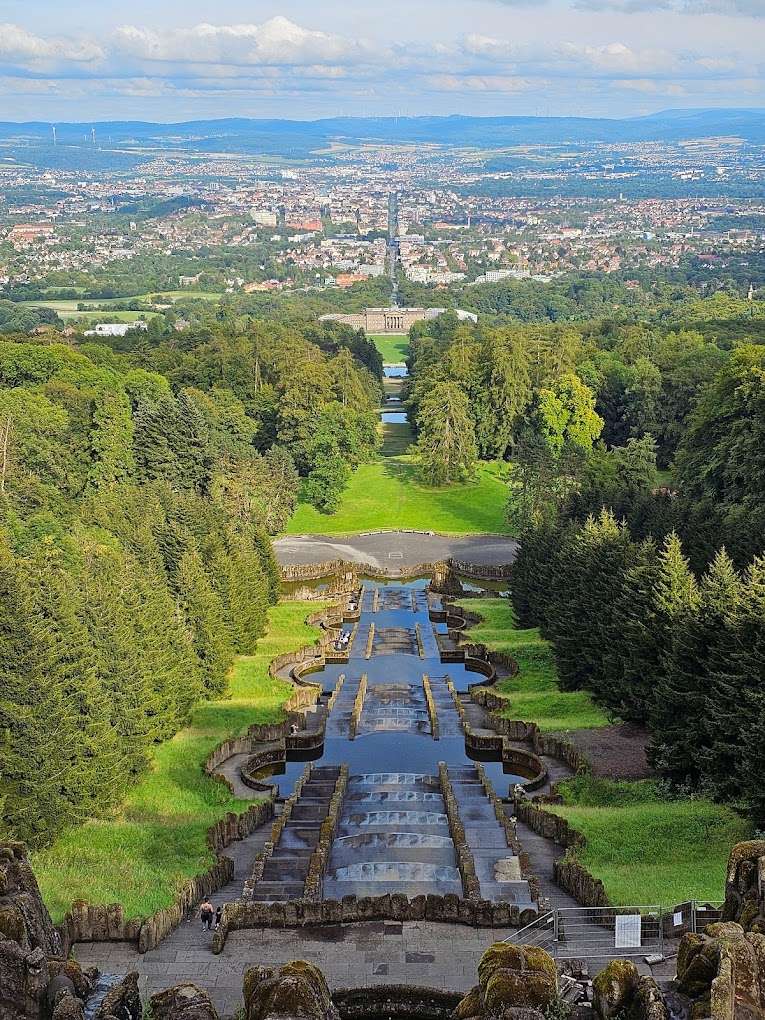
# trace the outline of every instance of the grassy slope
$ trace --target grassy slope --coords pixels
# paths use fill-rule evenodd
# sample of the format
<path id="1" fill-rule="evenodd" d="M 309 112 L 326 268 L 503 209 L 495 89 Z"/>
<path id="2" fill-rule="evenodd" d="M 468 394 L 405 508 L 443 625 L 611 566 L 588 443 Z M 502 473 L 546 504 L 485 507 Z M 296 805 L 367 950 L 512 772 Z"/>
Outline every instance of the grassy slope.
<path id="1" fill-rule="evenodd" d="M 367 334 L 368 339 L 372 340 L 380 353 L 385 364 L 400 364 L 405 362 L 409 352 L 409 340 L 408 335 Z"/>
<path id="2" fill-rule="evenodd" d="M 521 630 L 515 628 L 513 609 L 509 600 L 501 599 L 470 600 L 465 606 L 483 616 L 483 623 L 470 629 L 470 638 L 492 649 L 508 653 L 516 659 L 520 668 L 519 675 L 500 682 L 496 692 L 508 696 L 508 705 L 503 714 L 510 718 L 536 722 L 542 730 L 551 731 L 597 727 L 607 725 L 608 720 L 586 692 L 562 692 L 558 690 L 555 666 L 549 644 L 541 638 L 537 629 Z"/>
<path id="3" fill-rule="evenodd" d="M 268 634 L 258 644 L 257 655 L 239 658 L 231 674 L 230 699 L 204 702 L 195 709 L 189 726 L 155 749 L 152 766 L 111 819 L 91 821 L 63 833 L 50 848 L 33 855 L 33 864 L 44 898 L 55 921 L 59 921 L 76 898 L 95 903 L 122 903 L 128 917 L 143 916 L 171 903 L 175 888 L 213 863 L 213 855 L 206 845 L 206 829 L 229 811 L 245 810 L 247 803 L 235 799 L 224 785 L 204 776 L 201 766 L 211 751 L 226 738 L 242 732 L 252 723 L 277 720 L 292 686 L 269 678 L 268 665 L 276 655 L 313 641 L 318 632 L 304 623 L 306 615 L 320 605 L 316 603 L 284 603 L 270 610 Z"/>
<path id="4" fill-rule="evenodd" d="M 338 511 L 330 515 L 323 514 L 306 504 L 300 504 L 287 529 L 288 534 L 346 534 L 384 528 L 427 530 L 449 534 L 503 533 L 507 530 L 504 518 L 506 486 L 502 480 L 500 466 L 480 465 L 476 482 L 431 488 L 417 482 L 415 461 L 411 455 L 386 458 L 362 465 L 352 475 Z"/>
<path id="5" fill-rule="evenodd" d="M 704 799 L 663 801 L 652 781 L 620 783 L 580 776 L 560 789 L 568 803 L 548 807 L 565 818 L 586 837 L 587 846 L 577 853 L 578 860 L 603 881 L 611 902 L 627 905 L 661 905 L 666 909 L 691 898 L 718 900 L 723 897 L 727 861 L 732 846 L 738 841 L 751 838 L 751 827 L 730 809 Z"/>
<path id="6" fill-rule="evenodd" d="M 719 899 L 723 895 L 726 866 L 731 847 L 739 840 L 749 838 L 750 826 L 729 809 L 706 800 L 662 800 L 654 781 L 618 782 L 586 776 L 569 781 L 561 787 L 566 803 L 548 808 L 566 817 L 585 837 L 588 845 L 576 856 L 597 877 L 603 881 L 612 903 L 628 905 L 660 905 L 667 909 L 689 898 Z M 469 631 L 472 639 L 513 655 L 520 665 L 520 675 L 501 682 L 498 692 L 508 694 L 507 717 L 536 721 L 544 731 L 604 726 L 608 720 L 585 692 L 560 692 L 557 688 L 555 666 L 549 644 L 539 636 L 538 630 L 515 630 L 512 605 L 503 599 L 470 600 L 466 605 L 481 615 L 485 622 Z"/>

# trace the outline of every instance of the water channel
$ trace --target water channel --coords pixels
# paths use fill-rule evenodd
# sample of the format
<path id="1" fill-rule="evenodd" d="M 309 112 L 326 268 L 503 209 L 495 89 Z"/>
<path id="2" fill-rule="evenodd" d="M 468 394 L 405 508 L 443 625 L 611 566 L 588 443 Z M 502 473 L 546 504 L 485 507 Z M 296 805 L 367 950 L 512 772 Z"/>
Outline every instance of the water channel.
<path id="1" fill-rule="evenodd" d="M 325 722 L 325 739 L 309 782 L 294 809 L 292 819 L 252 896 L 265 901 L 300 896 L 302 869 L 342 764 L 349 766 L 349 776 L 324 885 L 324 897 L 389 893 L 463 892 L 438 763 L 444 763 L 485 898 L 530 905 L 530 892 L 520 873 L 481 776 L 467 753 L 458 697 L 483 678 L 460 662 L 443 663 L 440 650 L 449 646 L 446 624 L 429 619 L 443 610 L 439 597 L 430 592 L 428 578 L 404 582 L 364 581 L 355 610 L 360 616 L 344 623 L 340 633 L 348 648 L 348 662 L 328 665 L 309 677 L 324 689 L 318 712 L 326 713 L 330 695 L 335 694 Z M 521 777 L 505 772 L 500 761 L 484 761 L 485 777 L 502 798 Z M 281 772 L 271 775 L 282 797 L 289 797 L 304 769 L 304 759 L 288 761 Z"/>

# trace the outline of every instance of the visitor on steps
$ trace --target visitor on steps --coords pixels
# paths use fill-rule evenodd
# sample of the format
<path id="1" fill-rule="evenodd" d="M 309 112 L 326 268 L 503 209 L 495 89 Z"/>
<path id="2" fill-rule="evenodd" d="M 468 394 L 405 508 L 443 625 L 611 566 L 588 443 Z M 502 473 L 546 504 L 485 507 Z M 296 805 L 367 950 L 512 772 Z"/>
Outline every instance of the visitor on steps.
<path id="1" fill-rule="evenodd" d="M 215 920 L 214 927 L 216 931 L 220 928 L 221 921 L 222 915 L 222 906 L 219 905 L 216 909 L 215 914 Z"/>
<path id="2" fill-rule="evenodd" d="M 213 926 L 213 921 L 215 913 L 215 909 L 211 902 L 207 899 L 205 899 L 200 906 L 199 914 L 202 924 L 203 931 L 211 931 Z"/>

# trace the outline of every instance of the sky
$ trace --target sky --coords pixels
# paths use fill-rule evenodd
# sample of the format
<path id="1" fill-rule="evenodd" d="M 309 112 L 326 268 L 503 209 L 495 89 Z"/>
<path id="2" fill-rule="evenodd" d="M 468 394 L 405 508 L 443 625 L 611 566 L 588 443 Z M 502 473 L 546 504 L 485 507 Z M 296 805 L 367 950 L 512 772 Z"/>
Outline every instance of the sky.
<path id="1" fill-rule="evenodd" d="M 130 0 L 0 0 L 0 120 L 70 120 L 139 119 L 165 121 L 228 116 L 313 118 L 343 115 L 421 115 L 425 114 L 635 116 L 672 108 L 741 107 L 765 109 L 765 0 L 374 0 Z"/>

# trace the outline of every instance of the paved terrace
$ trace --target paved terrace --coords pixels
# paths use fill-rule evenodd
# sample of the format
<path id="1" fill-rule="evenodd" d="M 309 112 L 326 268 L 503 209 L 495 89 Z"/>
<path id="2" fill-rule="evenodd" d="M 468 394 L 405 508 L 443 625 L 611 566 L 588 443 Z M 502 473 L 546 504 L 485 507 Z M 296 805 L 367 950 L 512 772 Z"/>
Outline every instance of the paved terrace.
<path id="1" fill-rule="evenodd" d="M 309 564 L 340 560 L 394 570 L 418 564 L 437 562 L 451 558 L 479 565 L 502 565 L 513 562 L 519 544 L 510 537 L 483 535 L 452 537 L 420 532 L 390 531 L 344 536 L 310 535 L 282 537 L 274 543 L 276 558 L 281 565 Z"/>

